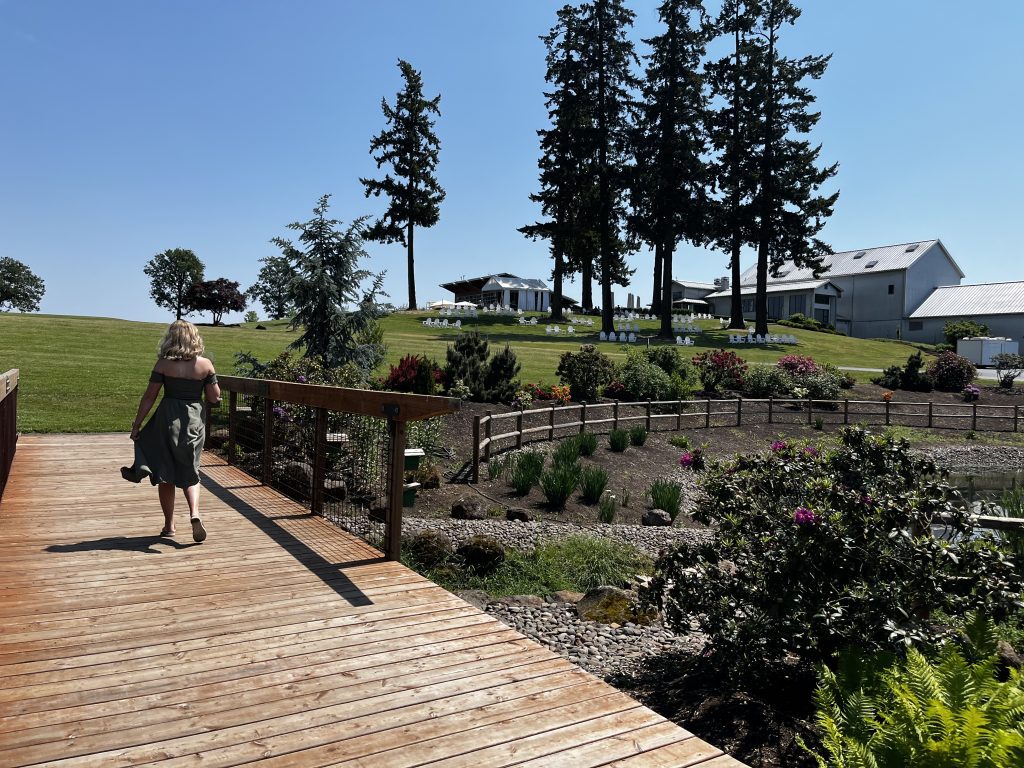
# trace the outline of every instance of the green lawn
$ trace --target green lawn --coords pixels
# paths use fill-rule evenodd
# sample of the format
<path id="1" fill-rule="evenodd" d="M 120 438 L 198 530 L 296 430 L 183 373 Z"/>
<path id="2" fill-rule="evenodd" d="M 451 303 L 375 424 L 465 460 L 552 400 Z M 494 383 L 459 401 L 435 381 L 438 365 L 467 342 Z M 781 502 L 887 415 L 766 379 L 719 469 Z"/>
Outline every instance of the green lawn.
<path id="1" fill-rule="evenodd" d="M 0 313 L 0 371 L 18 367 L 22 372 L 18 419 L 22 431 L 127 431 L 153 364 L 157 345 L 167 325 L 102 318 Z M 597 342 L 597 330 L 578 330 L 576 337 L 551 337 L 544 334 L 545 317 L 539 316 L 538 326 L 518 326 L 514 318 L 496 317 L 463 318 L 464 327 L 480 329 L 494 346 L 512 343 L 522 364 L 521 380 L 528 382 L 556 383 L 555 370 L 561 352 L 578 349 L 580 343 Z M 898 342 L 862 340 L 772 326 L 773 333 L 793 333 L 801 342 L 794 346 L 733 347 L 743 358 L 767 363 L 785 354 L 797 353 L 846 366 L 878 368 L 904 361 L 915 348 Z M 295 336 L 283 321 L 265 323 L 269 329 L 259 332 L 252 324 L 234 328 L 201 327 L 208 353 L 222 373 L 232 373 L 235 352 L 250 351 L 262 359 L 274 358 Z M 382 321 L 391 364 L 407 353 L 427 353 L 443 364 L 446 348 L 458 331 L 422 327 L 421 320 L 432 315 L 420 311 L 393 314 Z M 719 330 L 717 322 L 699 322 L 707 331 L 695 337 L 696 346 L 684 349 L 687 355 L 725 345 L 729 333 Z M 624 359 L 627 345 L 599 343 L 600 349 L 617 361 Z M 656 333 L 657 322 L 640 322 L 643 335 Z"/>

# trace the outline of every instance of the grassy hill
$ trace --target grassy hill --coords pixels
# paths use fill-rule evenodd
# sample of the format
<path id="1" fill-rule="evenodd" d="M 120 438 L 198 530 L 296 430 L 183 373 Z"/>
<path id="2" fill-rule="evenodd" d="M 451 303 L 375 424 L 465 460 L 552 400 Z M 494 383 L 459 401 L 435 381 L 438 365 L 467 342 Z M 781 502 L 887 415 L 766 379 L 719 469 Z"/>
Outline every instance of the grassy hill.
<path id="1" fill-rule="evenodd" d="M 144 323 L 105 318 L 0 313 L 0 372 L 15 367 L 23 371 L 18 413 L 22 431 L 127 431 L 154 362 L 156 347 L 167 325 L 160 323 Z M 522 364 L 522 381 L 556 383 L 555 370 L 561 352 L 578 349 L 580 343 L 597 342 L 598 331 L 579 329 L 574 338 L 545 336 L 543 316 L 539 316 L 538 326 L 519 326 L 513 317 L 483 317 L 463 320 L 465 326 L 483 331 L 494 347 L 508 343 L 514 347 Z M 801 342 L 795 346 L 732 347 L 750 361 L 768 362 L 791 352 L 846 366 L 877 368 L 904 361 L 914 348 L 897 342 L 855 339 L 780 327 L 771 331 L 795 334 Z M 295 336 L 284 321 L 266 323 L 267 330 L 256 330 L 254 325 L 226 328 L 201 327 L 207 351 L 221 373 L 232 373 L 235 352 L 249 351 L 266 360 L 279 354 Z M 387 362 L 392 363 L 408 353 L 426 353 L 443 363 L 446 348 L 458 331 L 423 327 L 421 321 L 433 313 L 403 312 L 386 317 L 382 323 L 388 348 Z M 695 337 L 696 345 L 685 350 L 689 354 L 727 345 L 728 332 L 719 330 L 717 321 L 703 321 L 705 332 Z M 626 345 L 599 343 L 601 350 L 617 361 L 625 358 Z M 656 333 L 656 322 L 640 322 L 642 336 Z"/>

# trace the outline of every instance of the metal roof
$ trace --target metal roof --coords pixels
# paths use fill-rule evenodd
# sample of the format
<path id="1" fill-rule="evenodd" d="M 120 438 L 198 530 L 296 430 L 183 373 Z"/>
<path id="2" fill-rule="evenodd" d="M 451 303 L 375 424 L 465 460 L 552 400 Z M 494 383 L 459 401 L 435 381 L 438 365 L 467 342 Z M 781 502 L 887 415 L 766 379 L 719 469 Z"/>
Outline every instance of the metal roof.
<path id="1" fill-rule="evenodd" d="M 1024 281 L 944 286 L 938 287 L 909 317 L 915 319 L 934 317 L 949 317 L 1003 314 L 1024 314 Z"/>
<path id="2" fill-rule="evenodd" d="M 712 283 L 684 280 L 673 278 L 673 283 L 680 286 L 693 288 L 714 290 L 719 287 Z"/>
<path id="3" fill-rule="evenodd" d="M 906 269 L 932 248 L 938 246 L 963 278 L 965 275 L 938 239 L 929 240 L 867 249 L 861 249 L 839 252 L 825 257 L 820 277 L 836 277 Z M 813 270 L 806 268 L 796 269 L 792 262 L 787 262 L 780 270 L 779 277 L 774 277 L 769 273 L 768 282 L 776 282 L 780 280 L 804 280 L 814 278 Z M 741 284 L 753 284 L 756 279 L 756 265 L 743 272 Z"/>
<path id="4" fill-rule="evenodd" d="M 829 286 L 836 295 L 840 295 L 842 291 L 828 280 L 824 279 L 814 280 L 789 281 L 770 283 L 766 286 L 766 293 L 779 293 L 817 290 Z M 732 289 L 712 293 L 706 296 L 705 299 L 728 297 L 732 295 Z M 740 291 L 741 295 L 753 295 L 755 291 L 755 285 L 742 285 Z"/>
<path id="5" fill-rule="evenodd" d="M 539 279 L 535 279 L 521 278 L 513 275 L 503 274 L 492 276 L 484 285 L 482 290 L 492 290 L 496 287 L 503 289 L 526 290 L 536 290 L 545 291 L 549 290 L 547 284 L 543 281 Z"/>

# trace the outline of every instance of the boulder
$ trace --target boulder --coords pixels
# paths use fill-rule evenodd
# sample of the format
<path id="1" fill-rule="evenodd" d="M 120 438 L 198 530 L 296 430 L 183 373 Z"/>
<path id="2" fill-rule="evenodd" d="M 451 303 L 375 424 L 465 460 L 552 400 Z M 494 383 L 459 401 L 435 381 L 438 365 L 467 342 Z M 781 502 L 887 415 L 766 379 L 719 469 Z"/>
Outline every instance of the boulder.
<path id="1" fill-rule="evenodd" d="M 576 606 L 579 618 L 606 624 L 623 624 L 630 622 L 637 624 L 651 624 L 657 617 L 656 611 L 650 610 L 643 611 L 637 605 L 635 593 L 612 586 L 601 586 L 588 591 Z"/>
<path id="2" fill-rule="evenodd" d="M 514 595 L 501 598 L 496 602 L 509 606 L 540 607 L 546 604 L 544 599 L 535 595 Z"/>
<path id="3" fill-rule="evenodd" d="M 505 514 L 506 520 L 511 521 L 526 522 L 530 522 L 531 518 L 527 510 L 520 508 L 508 508 Z"/>
<path id="4" fill-rule="evenodd" d="M 403 546 L 404 551 L 417 562 L 428 568 L 433 568 L 447 560 L 453 553 L 453 546 L 448 537 L 441 532 L 427 529 L 410 536 Z"/>
<path id="5" fill-rule="evenodd" d="M 286 462 L 273 466 L 272 484 L 285 495 L 299 501 L 305 501 L 311 499 L 312 481 L 313 471 L 310 465 L 297 462 Z"/>
<path id="6" fill-rule="evenodd" d="M 471 536 L 455 551 L 470 570 L 479 575 L 485 575 L 494 571 L 502 564 L 505 558 L 505 551 L 503 546 L 494 536 L 482 535 Z"/>
<path id="7" fill-rule="evenodd" d="M 553 593 L 552 597 L 555 602 L 575 604 L 582 600 L 585 594 L 569 590 L 560 590 Z"/>
<path id="8" fill-rule="evenodd" d="M 466 602 L 483 611 L 491 601 L 490 597 L 484 590 L 460 590 L 455 593 L 457 597 L 461 598 Z"/>
<path id="9" fill-rule="evenodd" d="M 461 498 L 451 505 L 451 517 L 456 519 L 471 520 L 482 520 L 487 518 L 482 503 L 475 499 Z"/>
<path id="10" fill-rule="evenodd" d="M 672 526 L 672 519 L 669 513 L 663 510 L 657 509 L 652 509 L 644 512 L 641 522 L 645 526 Z"/>

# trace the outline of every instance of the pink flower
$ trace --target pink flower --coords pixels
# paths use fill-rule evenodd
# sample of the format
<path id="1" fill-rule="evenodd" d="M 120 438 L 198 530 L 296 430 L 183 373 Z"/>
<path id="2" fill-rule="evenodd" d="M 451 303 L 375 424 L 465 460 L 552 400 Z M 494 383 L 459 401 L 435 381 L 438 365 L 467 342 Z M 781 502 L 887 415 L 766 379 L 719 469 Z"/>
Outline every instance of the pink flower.
<path id="1" fill-rule="evenodd" d="M 818 449 L 813 446 L 806 446 L 804 449 L 804 454 L 813 457 L 818 457 L 819 453 Z"/>
<path id="2" fill-rule="evenodd" d="M 804 526 L 813 525 L 818 522 L 818 516 L 811 510 L 802 506 L 796 509 L 794 513 L 794 522 L 798 525 Z"/>
<path id="3" fill-rule="evenodd" d="M 691 468 L 694 462 L 694 457 L 691 452 L 687 452 L 682 455 L 679 460 L 680 465 L 686 468 Z"/>
<path id="4" fill-rule="evenodd" d="M 786 447 L 786 443 L 782 441 L 776 440 L 771 443 L 771 450 L 774 452 L 783 451 Z"/>

